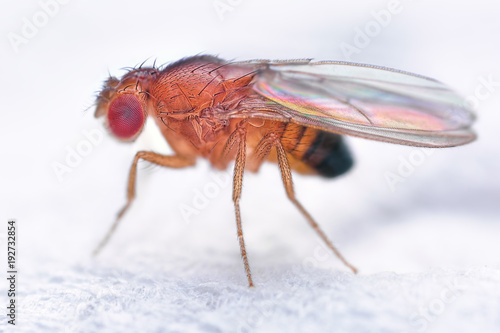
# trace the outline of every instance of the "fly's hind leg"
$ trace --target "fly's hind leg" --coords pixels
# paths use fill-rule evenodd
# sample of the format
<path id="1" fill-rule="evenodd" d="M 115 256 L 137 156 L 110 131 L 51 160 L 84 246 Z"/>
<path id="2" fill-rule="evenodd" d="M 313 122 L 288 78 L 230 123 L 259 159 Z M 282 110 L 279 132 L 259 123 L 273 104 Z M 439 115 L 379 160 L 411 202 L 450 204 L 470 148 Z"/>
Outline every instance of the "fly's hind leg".
<path id="1" fill-rule="evenodd" d="M 124 207 L 120 210 L 116 219 L 110 228 L 106 235 L 93 252 L 93 255 L 97 255 L 107 243 L 119 224 L 121 219 L 132 203 L 135 197 L 135 192 L 137 169 L 138 160 L 142 159 L 154 164 L 165 167 L 176 168 L 182 168 L 194 165 L 196 160 L 192 157 L 180 156 L 178 155 L 168 156 L 148 151 L 138 151 L 136 154 L 129 173 L 127 191 L 127 201 Z"/>
<path id="2" fill-rule="evenodd" d="M 292 202 L 298 209 L 307 220 L 311 226 L 325 243 L 344 264 L 348 267 L 355 273 L 357 273 L 357 269 L 348 262 L 342 255 L 333 245 L 319 226 L 312 217 L 305 209 L 296 198 L 294 191 L 290 167 L 286 153 L 280 141 L 275 139 L 273 143 L 276 148 L 278 160 L 279 165 L 281 170 L 282 178 L 286 192 L 288 197 Z"/>

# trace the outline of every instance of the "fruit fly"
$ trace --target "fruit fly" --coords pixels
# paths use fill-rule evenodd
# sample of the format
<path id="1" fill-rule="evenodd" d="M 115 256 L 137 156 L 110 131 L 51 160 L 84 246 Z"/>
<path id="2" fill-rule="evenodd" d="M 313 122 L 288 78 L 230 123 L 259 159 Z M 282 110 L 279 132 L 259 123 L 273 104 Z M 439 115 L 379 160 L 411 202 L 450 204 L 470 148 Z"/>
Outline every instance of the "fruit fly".
<path id="1" fill-rule="evenodd" d="M 215 169 L 226 169 L 234 159 L 233 196 L 238 241 L 249 285 L 254 286 L 244 242 L 240 212 L 240 201 L 244 171 L 257 172 L 263 162 L 267 160 L 278 164 L 287 196 L 326 244 L 347 267 L 356 272 L 355 268 L 343 258 L 314 220 L 297 199 L 293 187 L 291 171 L 330 178 L 341 175 L 351 168 L 353 161 L 342 135 L 349 135 L 385 142 L 424 147 L 453 147 L 474 141 L 476 135 L 469 129 L 475 118 L 463 99 L 443 84 L 427 77 L 389 68 L 345 62 L 314 62 L 310 60 L 229 62 L 213 56 L 204 55 L 185 58 L 164 67 L 133 67 L 120 79 L 109 77 L 97 97 L 95 117 L 104 117 L 106 125 L 112 135 L 121 141 L 133 141 L 138 137 L 148 116 L 152 118 L 173 150 L 174 155 L 164 155 L 149 151 L 136 152 L 128 177 L 127 200 L 107 234 L 93 253 L 97 254 L 108 241 L 135 197 L 137 164 L 140 159 L 168 168 L 182 168 L 193 166 L 198 157 L 207 158 Z"/>

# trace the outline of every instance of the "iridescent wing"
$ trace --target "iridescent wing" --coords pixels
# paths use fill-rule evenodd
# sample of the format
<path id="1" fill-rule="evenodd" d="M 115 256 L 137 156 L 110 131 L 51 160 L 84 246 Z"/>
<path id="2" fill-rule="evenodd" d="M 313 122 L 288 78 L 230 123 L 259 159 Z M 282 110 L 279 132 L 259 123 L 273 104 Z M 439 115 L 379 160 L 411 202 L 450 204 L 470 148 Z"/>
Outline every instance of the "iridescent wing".
<path id="1" fill-rule="evenodd" d="M 293 122 L 327 131 L 394 143 L 427 147 L 447 147 L 461 145 L 474 140 L 476 135 L 469 129 L 475 117 L 463 98 L 438 81 L 418 75 L 388 68 L 344 62 L 303 62 L 262 62 L 253 87 L 258 94 L 280 105 L 279 117 L 285 117 Z"/>

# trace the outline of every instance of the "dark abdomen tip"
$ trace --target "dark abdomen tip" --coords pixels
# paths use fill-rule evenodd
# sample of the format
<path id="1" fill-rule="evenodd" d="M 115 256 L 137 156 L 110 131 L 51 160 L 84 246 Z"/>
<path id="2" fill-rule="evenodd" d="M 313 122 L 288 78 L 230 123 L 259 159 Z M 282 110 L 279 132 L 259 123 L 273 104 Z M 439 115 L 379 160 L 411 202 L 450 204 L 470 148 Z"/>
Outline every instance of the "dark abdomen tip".
<path id="1" fill-rule="evenodd" d="M 322 177 L 332 178 L 343 174 L 349 170 L 353 165 L 353 160 L 350 152 L 342 136 L 337 134 L 321 131 L 319 131 L 316 138 L 303 156 L 302 160 L 316 170 Z"/>

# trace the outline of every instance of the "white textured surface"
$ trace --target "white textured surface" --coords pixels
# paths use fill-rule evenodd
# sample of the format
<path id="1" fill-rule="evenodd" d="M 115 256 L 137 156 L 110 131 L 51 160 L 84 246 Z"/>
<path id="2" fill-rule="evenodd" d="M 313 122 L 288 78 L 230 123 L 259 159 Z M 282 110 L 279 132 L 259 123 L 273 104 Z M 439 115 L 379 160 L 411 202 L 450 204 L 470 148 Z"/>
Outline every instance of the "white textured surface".
<path id="1" fill-rule="evenodd" d="M 218 184 L 206 161 L 186 170 L 166 170 L 140 165 L 138 198 L 107 248 L 95 261 L 89 256 L 123 203 L 126 176 L 134 153 L 143 146 L 168 151 L 152 132 L 133 145 L 119 144 L 106 135 L 60 183 L 53 170 L 53 162 L 64 162 L 68 147 L 74 149 L 86 139 L 81 130 L 103 130 L 101 122 L 81 111 L 90 105 L 108 71 L 119 76 L 119 68 L 134 65 L 151 56 L 163 62 L 198 53 L 212 53 L 228 59 L 313 57 L 318 60 L 347 60 L 338 45 L 354 42 L 356 27 L 364 28 L 373 18 L 371 12 L 387 8 L 389 2 L 321 2 L 241 1 L 220 20 L 211 1 L 179 2 L 172 4 L 146 0 L 139 9 L 136 3 L 112 2 L 97 5 L 73 1 L 59 8 L 44 27 L 15 53 L 7 38 L 0 39 L 2 71 L 0 109 L 0 221 L 1 249 L 0 266 L 4 268 L 6 220 L 15 217 L 19 227 L 18 332 L 122 332 L 126 331 L 173 332 L 500 332 L 500 204 L 499 156 L 500 88 L 496 83 L 487 89 L 481 82 L 486 77 L 500 82 L 500 49 L 491 32 L 500 31 L 499 8 L 489 0 L 465 4 L 449 1 L 401 1 L 403 10 L 351 60 L 398 68 L 437 78 L 479 101 L 476 143 L 463 147 L 434 151 L 392 190 L 384 178 L 387 172 L 397 173 L 401 160 L 418 153 L 413 148 L 350 139 L 357 165 L 349 175 L 333 181 L 295 176 L 297 195 L 347 258 L 361 270 L 359 276 L 352 275 L 324 249 L 314 233 L 286 199 L 276 166 L 267 164 L 258 175 L 245 175 L 242 208 L 245 237 L 256 288 L 248 289 L 236 239 L 230 184 L 223 173 Z M 37 1 L 1 4 L 0 35 L 20 32 L 24 17 L 29 19 L 42 8 Z M 217 193 L 198 214 L 186 218 L 181 212 L 182 207 L 193 206 L 197 191 L 216 183 Z M 0 308 L 7 304 L 5 284 L 0 283 Z M 0 331 L 12 329 L 0 313 Z"/>
<path id="2" fill-rule="evenodd" d="M 255 271 L 258 288 L 250 289 L 244 286 L 232 267 L 221 264 L 202 270 L 199 266 L 192 274 L 180 277 L 178 271 L 151 271 L 150 267 L 139 269 L 110 268 L 73 265 L 60 270 L 39 274 L 24 291 L 30 295 L 23 298 L 22 326 L 26 331 L 65 330 L 88 332 L 100 331 L 233 332 L 257 331 L 262 332 L 330 332 L 413 332 L 418 331 L 441 332 L 492 332 L 499 324 L 500 293 L 498 289 L 500 270 L 480 268 L 472 270 L 429 270 L 424 273 L 399 275 L 389 272 L 363 276 L 313 269 L 298 272 L 291 266 L 269 266 Z"/>

